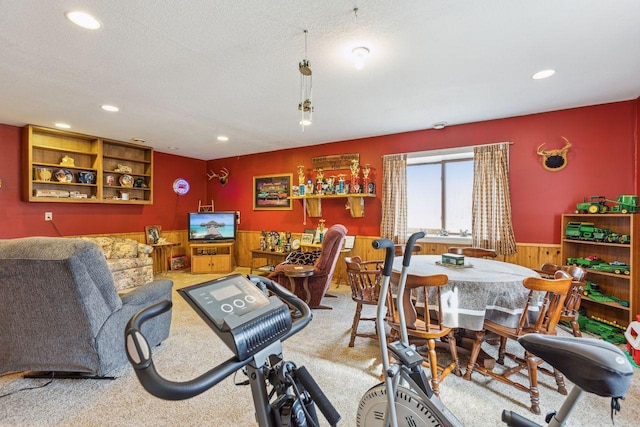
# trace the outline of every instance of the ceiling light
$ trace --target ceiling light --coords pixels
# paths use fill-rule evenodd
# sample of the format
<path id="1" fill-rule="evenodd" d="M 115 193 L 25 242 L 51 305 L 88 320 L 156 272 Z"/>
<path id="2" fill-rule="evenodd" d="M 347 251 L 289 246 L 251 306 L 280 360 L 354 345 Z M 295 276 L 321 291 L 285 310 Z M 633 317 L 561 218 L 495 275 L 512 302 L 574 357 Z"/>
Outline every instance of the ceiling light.
<path id="1" fill-rule="evenodd" d="M 441 121 L 443 122 L 437 122 L 433 124 L 433 128 L 438 130 L 442 129 L 446 127 L 447 123 L 446 121 Z"/>
<path id="2" fill-rule="evenodd" d="M 71 127 L 70 125 L 65 123 L 59 122 L 60 123 L 55 123 L 55 126 L 59 128 L 66 129 L 70 129 Z"/>
<path id="3" fill-rule="evenodd" d="M 532 75 L 531 79 L 537 80 L 544 79 L 550 77 L 555 74 L 556 71 L 552 69 L 547 69 L 539 71 Z"/>
<path id="4" fill-rule="evenodd" d="M 364 65 L 365 58 L 369 55 L 370 51 L 367 47 L 357 47 L 352 50 L 352 53 L 354 57 L 354 62 L 355 68 L 359 70 L 363 69 Z"/>
<path id="5" fill-rule="evenodd" d="M 133 141 L 133 142 L 142 144 L 146 143 L 146 140 L 144 138 L 134 137 L 130 139 Z"/>
<path id="6" fill-rule="evenodd" d="M 229 137 L 228 137 L 224 135 L 221 135 L 217 137 L 217 140 L 221 142 L 225 142 L 229 141 Z"/>
<path id="7" fill-rule="evenodd" d="M 72 22 L 77 25 L 87 29 L 95 30 L 101 28 L 101 23 L 97 19 L 90 15 L 84 12 L 76 11 L 66 12 L 65 16 Z"/>
<path id="8" fill-rule="evenodd" d="M 308 126 L 312 124 L 312 121 L 307 119 L 304 119 L 299 122 L 300 125 L 304 127 L 304 126 Z"/>
<path id="9" fill-rule="evenodd" d="M 168 146 L 167 148 L 171 150 L 178 150 L 179 148 L 175 146 Z"/>
<path id="10" fill-rule="evenodd" d="M 314 109 L 312 102 L 312 75 L 311 64 L 307 57 L 307 41 L 308 31 L 304 30 L 305 43 L 304 48 L 304 59 L 299 62 L 300 82 L 300 101 L 298 107 L 298 109 L 301 113 L 300 123 L 302 132 L 304 132 L 305 122 L 311 123 Z"/>
<path id="11" fill-rule="evenodd" d="M 101 106 L 102 109 L 109 112 L 118 112 L 119 110 L 119 108 L 115 106 L 111 105 L 106 105 L 106 104 Z"/>

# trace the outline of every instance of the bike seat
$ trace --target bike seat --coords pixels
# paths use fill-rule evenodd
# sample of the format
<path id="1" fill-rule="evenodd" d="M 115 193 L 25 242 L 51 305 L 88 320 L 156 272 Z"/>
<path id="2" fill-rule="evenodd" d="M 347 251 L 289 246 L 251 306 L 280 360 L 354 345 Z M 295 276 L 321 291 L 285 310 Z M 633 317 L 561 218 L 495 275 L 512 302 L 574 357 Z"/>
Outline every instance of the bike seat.
<path id="1" fill-rule="evenodd" d="M 565 377 L 585 391 L 604 397 L 623 397 L 630 385 L 633 373 L 633 368 L 624 353 L 614 345 L 602 340 L 583 338 L 550 336 L 537 334 L 528 334 L 518 339 L 519 343 L 528 351 L 541 358 L 549 364 L 559 370 Z"/>

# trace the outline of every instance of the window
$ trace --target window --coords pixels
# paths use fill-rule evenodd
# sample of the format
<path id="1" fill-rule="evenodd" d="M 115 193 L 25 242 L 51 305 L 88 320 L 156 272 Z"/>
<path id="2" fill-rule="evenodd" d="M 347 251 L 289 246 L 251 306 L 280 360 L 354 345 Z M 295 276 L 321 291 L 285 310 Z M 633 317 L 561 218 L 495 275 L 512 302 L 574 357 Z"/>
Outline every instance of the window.
<path id="1" fill-rule="evenodd" d="M 435 234 L 442 230 L 446 230 L 449 235 L 456 235 L 465 230 L 470 234 L 472 222 L 472 197 L 474 166 L 472 148 L 441 150 L 430 152 L 409 154 L 407 162 L 407 205 L 408 211 L 407 224 L 409 233 L 422 230 L 430 234 Z"/>

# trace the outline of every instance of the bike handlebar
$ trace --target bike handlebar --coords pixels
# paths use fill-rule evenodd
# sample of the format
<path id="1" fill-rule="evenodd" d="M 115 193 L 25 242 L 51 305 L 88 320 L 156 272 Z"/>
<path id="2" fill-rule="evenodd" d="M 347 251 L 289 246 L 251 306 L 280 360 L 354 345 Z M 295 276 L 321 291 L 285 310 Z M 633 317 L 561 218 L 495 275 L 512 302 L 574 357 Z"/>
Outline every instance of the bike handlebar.
<path id="1" fill-rule="evenodd" d="M 141 327 L 145 322 L 170 310 L 172 306 L 171 301 L 164 300 L 138 311 L 129 321 L 125 329 L 125 347 L 128 358 L 133 367 L 140 382 L 147 391 L 157 397 L 168 400 L 183 400 L 196 396 L 214 386 L 227 377 L 250 363 L 254 357 L 241 360 L 234 356 L 200 376 L 186 382 L 176 382 L 168 380 L 159 375 L 154 365 L 150 346 L 147 340 L 141 332 Z M 310 321 L 312 316 L 308 305 L 302 300 L 278 284 L 268 279 L 258 276 L 248 276 L 252 282 L 258 281 L 265 285 L 268 289 L 300 311 L 301 316 L 293 321 L 291 329 L 279 341 L 283 341 L 303 329 Z"/>
<path id="2" fill-rule="evenodd" d="M 384 238 L 386 239 L 378 239 L 372 242 L 373 249 L 385 249 L 385 258 L 382 275 L 390 277 L 392 271 L 395 254 L 395 246 L 391 240 Z M 403 261 L 403 266 L 408 267 L 409 266 L 413 248 L 417 240 L 424 237 L 425 233 L 423 231 L 412 234 L 409 238 L 405 246 L 405 250 Z"/>

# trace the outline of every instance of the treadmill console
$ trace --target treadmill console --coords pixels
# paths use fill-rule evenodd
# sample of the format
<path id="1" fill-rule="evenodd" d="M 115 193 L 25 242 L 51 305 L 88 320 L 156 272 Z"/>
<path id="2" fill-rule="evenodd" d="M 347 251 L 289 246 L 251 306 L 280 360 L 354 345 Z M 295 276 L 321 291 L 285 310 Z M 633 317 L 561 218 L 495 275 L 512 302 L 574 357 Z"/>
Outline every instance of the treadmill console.
<path id="1" fill-rule="evenodd" d="M 268 297 L 253 283 L 246 277 L 240 274 L 233 274 L 221 278 L 177 290 L 178 292 L 236 355 L 241 360 L 248 358 L 279 339 L 291 329 L 292 321 L 288 306 L 275 296 Z"/>

